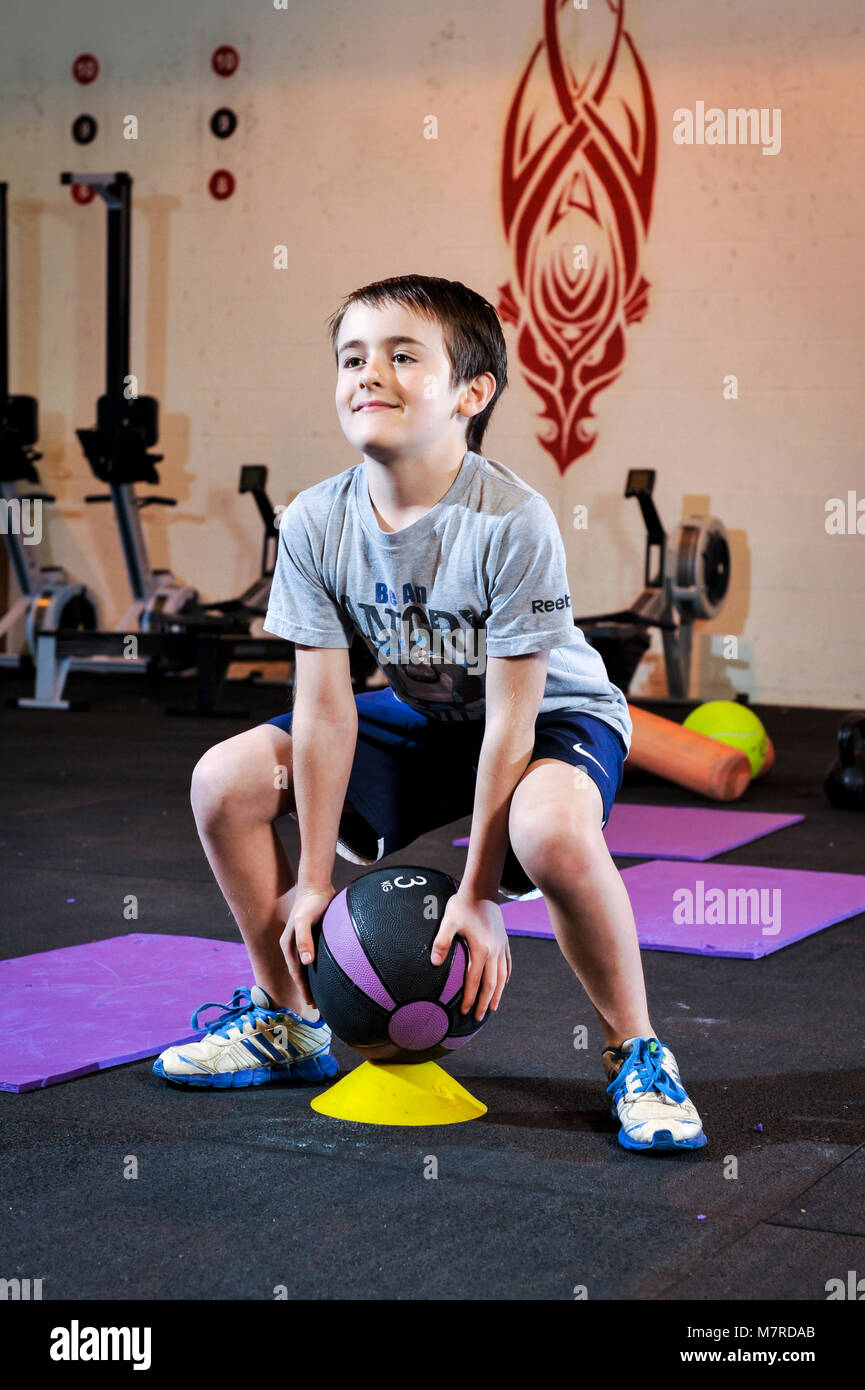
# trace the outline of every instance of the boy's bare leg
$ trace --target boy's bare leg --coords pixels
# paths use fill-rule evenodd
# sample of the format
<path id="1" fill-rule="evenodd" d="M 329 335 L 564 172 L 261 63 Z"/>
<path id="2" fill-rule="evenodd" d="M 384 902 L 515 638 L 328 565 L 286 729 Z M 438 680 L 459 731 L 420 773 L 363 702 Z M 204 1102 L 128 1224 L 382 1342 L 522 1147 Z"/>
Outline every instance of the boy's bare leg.
<path id="1" fill-rule="evenodd" d="M 619 1046 L 626 1038 L 655 1036 L 649 1016 L 640 950 L 633 912 L 625 885 L 609 853 L 601 831 L 603 804 L 597 785 L 587 776 L 575 777 L 574 768 L 555 758 L 532 763 L 512 796 L 509 827 L 514 850 L 533 882 L 541 889 L 560 949 L 582 984 L 600 1020 L 605 1046 Z"/>
<path id="2" fill-rule="evenodd" d="M 229 739 L 208 750 L 196 766 L 192 777 L 191 802 L 198 830 L 207 859 L 246 944 L 256 982 L 280 1007 L 287 1007 L 314 1022 L 319 1018 L 318 1011 L 305 1006 L 289 971 L 281 941 L 295 896 L 296 879 L 273 821 L 293 810 L 291 736 L 275 725 L 262 725 Z"/>
<path id="3" fill-rule="evenodd" d="M 605 1047 L 618 1047 L 628 1037 L 650 1037 L 655 1035 L 649 1016 L 639 944 L 630 901 L 620 874 L 608 853 L 605 862 L 600 851 L 592 864 L 584 860 L 578 883 L 564 876 L 544 891 L 548 913 L 563 954 L 583 985 L 600 1021 Z"/>

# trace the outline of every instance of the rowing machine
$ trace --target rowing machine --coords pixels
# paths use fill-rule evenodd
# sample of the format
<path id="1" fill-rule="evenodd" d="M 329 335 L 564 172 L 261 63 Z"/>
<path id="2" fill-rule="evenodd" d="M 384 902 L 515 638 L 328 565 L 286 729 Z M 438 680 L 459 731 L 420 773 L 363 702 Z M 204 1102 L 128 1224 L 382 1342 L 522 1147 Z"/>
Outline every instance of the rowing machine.
<path id="1" fill-rule="evenodd" d="M 660 520 L 652 498 L 656 474 L 654 469 L 629 470 L 624 497 L 637 497 L 647 531 L 644 588 L 631 607 L 620 612 L 574 619 L 589 643 L 601 653 L 610 679 L 626 695 L 638 664 L 651 644 L 650 629 L 661 630 L 669 695 L 676 700 L 688 698 L 694 621 L 715 618 L 723 607 L 730 581 L 730 552 L 726 530 L 720 519 L 693 514 L 678 524 L 671 542 Z"/>

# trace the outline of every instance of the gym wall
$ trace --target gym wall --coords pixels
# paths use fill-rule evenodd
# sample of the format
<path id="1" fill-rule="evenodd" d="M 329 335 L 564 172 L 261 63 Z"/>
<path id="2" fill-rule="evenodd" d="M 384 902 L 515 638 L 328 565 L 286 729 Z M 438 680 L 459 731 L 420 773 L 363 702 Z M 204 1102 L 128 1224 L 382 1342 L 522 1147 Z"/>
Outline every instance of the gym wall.
<path id="1" fill-rule="evenodd" d="M 268 463 L 274 502 L 359 461 L 337 427 L 326 319 L 346 292 L 375 278 L 417 271 L 463 280 L 494 302 L 515 269 L 501 219 L 501 163 L 506 121 L 521 74 L 543 33 L 544 0 L 479 0 L 467 7 L 426 0 L 320 1 L 276 9 L 272 0 L 111 0 L 5 0 L 0 65 L 0 177 L 9 181 L 10 390 L 40 398 L 43 485 L 59 496 L 48 522 L 47 556 L 99 592 L 106 626 L 128 606 L 127 582 L 109 508 L 84 507 L 84 494 L 97 490 L 73 431 L 93 424 L 104 373 L 105 203 L 76 206 L 60 172 L 128 170 L 133 177 L 131 370 L 161 405 L 161 488 L 180 505 L 143 514 L 154 565 L 167 565 L 211 599 L 238 592 L 257 572 L 261 533 L 253 507 L 235 491 L 242 462 Z M 692 510 L 720 516 L 731 535 L 733 581 L 725 609 L 696 641 L 691 696 L 845 708 L 865 702 L 865 535 L 827 533 L 829 499 L 865 501 L 862 459 L 865 244 L 862 79 L 865 33 L 859 0 L 833 0 L 826 10 L 806 0 L 625 0 L 624 26 L 645 69 L 657 119 L 657 159 L 651 220 L 640 264 L 649 286 L 643 319 L 627 325 L 621 373 L 593 402 L 597 442 L 562 473 L 539 441 L 541 403 L 523 375 L 513 325 L 505 325 L 512 384 L 499 403 L 483 448 L 546 494 L 561 523 L 576 614 L 625 608 L 642 588 L 644 532 L 636 503 L 622 498 L 629 467 L 657 469 L 656 504 L 668 531 Z M 780 148 L 674 142 L 674 112 L 697 105 L 781 111 Z M 632 696 L 665 693 L 660 643 L 638 670 Z M 229 79 L 214 73 L 210 57 L 219 45 L 234 45 L 241 63 Z M 226 105 L 238 114 L 237 132 L 221 141 L 208 128 L 213 112 Z M 98 79 L 82 87 L 70 69 L 81 52 L 99 57 Z M 222 167 L 236 177 L 234 196 L 217 202 L 207 182 Z M 97 139 L 76 145 L 70 127 L 82 112 L 97 118 Z M 589 524 L 575 530 L 574 508 L 583 505 Z M 274 267 L 277 247 L 288 248 L 286 268 Z"/>

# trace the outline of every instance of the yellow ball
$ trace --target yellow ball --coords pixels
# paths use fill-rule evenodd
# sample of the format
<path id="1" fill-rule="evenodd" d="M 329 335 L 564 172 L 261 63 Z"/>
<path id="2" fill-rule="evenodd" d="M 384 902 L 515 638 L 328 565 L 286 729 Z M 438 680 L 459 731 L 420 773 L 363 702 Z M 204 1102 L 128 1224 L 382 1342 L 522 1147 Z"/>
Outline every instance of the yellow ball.
<path id="1" fill-rule="evenodd" d="M 738 702 L 718 700 L 706 703 L 693 710 L 683 722 L 683 726 L 739 749 L 747 755 L 751 766 L 752 779 L 760 773 L 767 754 L 767 733 L 760 720 L 747 705 Z"/>

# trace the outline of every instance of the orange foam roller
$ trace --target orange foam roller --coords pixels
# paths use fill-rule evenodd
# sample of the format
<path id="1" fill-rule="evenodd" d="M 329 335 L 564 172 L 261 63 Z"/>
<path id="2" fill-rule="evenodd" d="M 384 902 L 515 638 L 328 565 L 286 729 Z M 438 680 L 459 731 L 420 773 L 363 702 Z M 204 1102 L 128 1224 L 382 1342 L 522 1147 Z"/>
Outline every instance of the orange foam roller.
<path id="1" fill-rule="evenodd" d="M 676 722 L 634 707 L 629 706 L 634 729 L 629 760 L 643 769 L 717 801 L 731 801 L 741 796 L 751 781 L 751 769 L 749 759 L 743 752 L 704 735 L 685 728 Z"/>

